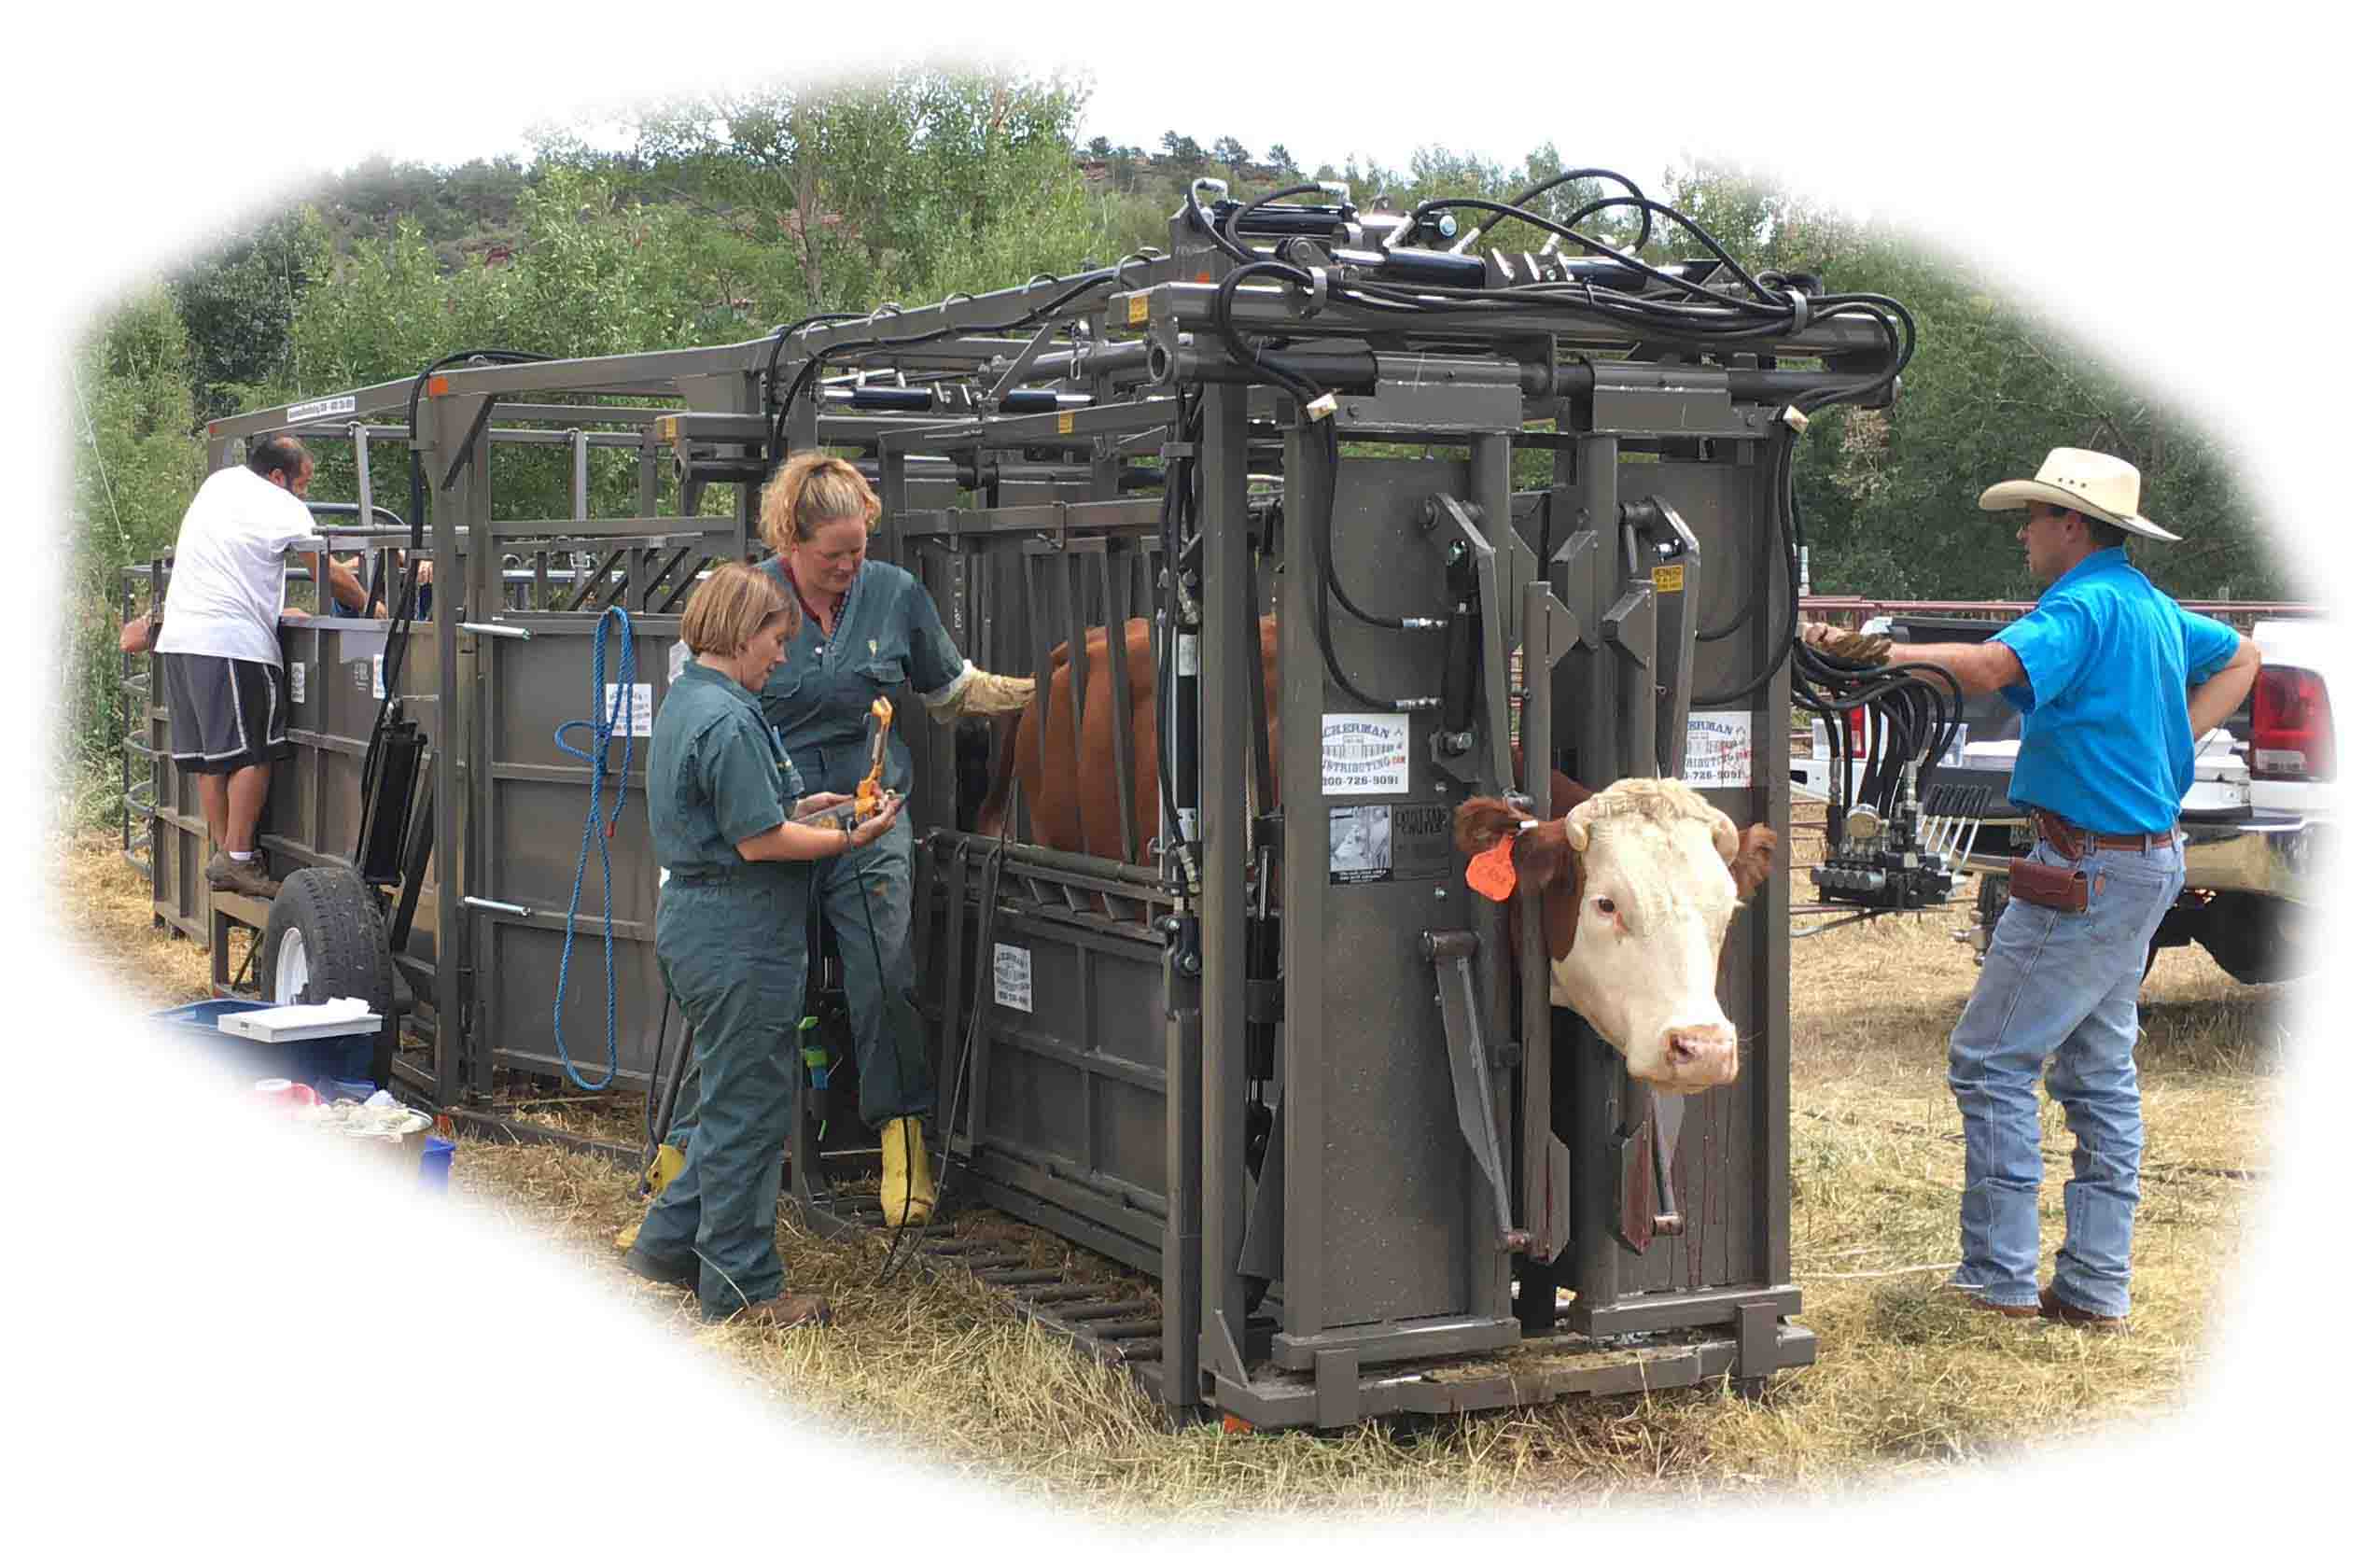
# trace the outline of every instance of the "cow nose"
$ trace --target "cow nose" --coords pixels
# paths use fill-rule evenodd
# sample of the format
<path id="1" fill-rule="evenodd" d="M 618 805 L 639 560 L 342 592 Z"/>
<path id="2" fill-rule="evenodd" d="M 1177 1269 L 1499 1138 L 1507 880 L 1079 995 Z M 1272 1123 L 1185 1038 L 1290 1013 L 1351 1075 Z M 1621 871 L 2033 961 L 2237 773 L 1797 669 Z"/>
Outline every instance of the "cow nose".
<path id="1" fill-rule="evenodd" d="M 1694 1026 L 1668 1029 L 1663 1038 L 1666 1058 L 1672 1069 L 1683 1071 L 1722 1067 L 1734 1051 L 1735 1041 L 1732 1029 L 1715 1026 Z"/>

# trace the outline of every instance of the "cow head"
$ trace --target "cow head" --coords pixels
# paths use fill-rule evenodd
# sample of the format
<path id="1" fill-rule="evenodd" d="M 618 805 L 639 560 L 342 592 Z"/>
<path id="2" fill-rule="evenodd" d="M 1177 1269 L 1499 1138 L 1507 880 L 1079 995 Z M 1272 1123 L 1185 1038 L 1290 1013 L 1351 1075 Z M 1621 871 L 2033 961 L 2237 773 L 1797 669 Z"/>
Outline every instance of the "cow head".
<path id="1" fill-rule="evenodd" d="M 1542 897 L 1553 1001 L 1580 1015 L 1623 1056 L 1630 1076 L 1664 1089 L 1691 1092 L 1733 1082 L 1738 1071 L 1736 1029 L 1716 1001 L 1717 967 L 1730 920 L 1742 900 L 1769 875 L 1776 835 L 1762 823 L 1742 831 L 1693 791 L 1672 780 L 1632 779 L 1616 782 L 1554 821 L 1532 824 L 1503 800 L 1473 798 L 1456 812 L 1456 843 L 1467 855 L 1491 851 L 1508 836 L 1519 893 Z"/>

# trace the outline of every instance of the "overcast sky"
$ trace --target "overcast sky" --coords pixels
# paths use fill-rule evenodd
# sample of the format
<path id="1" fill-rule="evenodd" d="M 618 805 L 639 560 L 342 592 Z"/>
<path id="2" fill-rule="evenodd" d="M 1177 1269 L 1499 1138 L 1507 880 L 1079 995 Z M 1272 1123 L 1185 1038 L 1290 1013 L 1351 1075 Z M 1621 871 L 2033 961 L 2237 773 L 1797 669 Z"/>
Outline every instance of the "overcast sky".
<path id="1" fill-rule="evenodd" d="M 105 303 L 297 176 L 376 151 L 445 163 L 518 147 L 530 119 L 745 72 L 1043 41 L 1097 67 L 1085 133 L 1152 146 L 1166 129 L 1285 145 L 1312 164 L 1359 152 L 1399 166 L 1424 142 L 1514 161 L 1543 141 L 1650 181 L 1688 146 L 1770 160 L 1801 188 L 1905 212 L 2236 444 L 2243 472 L 2323 590 L 2357 601 L 2370 521 L 2361 343 L 2350 304 L 2368 249 L 2368 8 L 2259 7 L 2203 23 L 2184 7 L 1873 6 L 1089 7 L 410 4 L 365 8 L 34 7 L 10 23 L 11 91 L 0 99 L 8 147 L 6 410 L 20 456 L 13 604 L 20 735 L 46 734 L 61 645 L 54 561 L 73 428 L 57 356 Z M 21 745 L 0 803 L 17 1043 L 17 1348 L 39 1347 L 21 1427 L 40 1437 L 15 1538 L 93 1545 L 95 1531 L 143 1533 L 160 1547 L 249 1533 L 351 1497 L 338 1537 L 410 1554 L 517 1540 L 538 1558 L 877 1551 L 880 1526 L 905 1560 L 920 1518 L 968 1551 L 1028 1538 L 984 1523 L 994 1505 L 905 1486 L 907 1464 L 795 1433 L 783 1411 L 739 1403 L 709 1363 L 611 1304 L 530 1280 L 539 1250 L 453 1220 L 451 1254 L 367 1198 L 273 1235 L 245 1218 L 295 1176 L 242 1154 L 251 1136 L 173 1095 L 166 1068 L 125 1055 L 123 1005 L 57 950 L 38 830 L 51 801 L 41 746 Z M 2359 1501 L 2368 1443 L 2319 1416 L 2353 1403 L 2357 1311 L 2371 1293 L 2367 1159 L 2374 1082 L 2365 1004 L 2300 1015 L 2273 1165 L 2191 1419 L 2020 1473 L 1971 1468 L 1943 1498 L 1890 1493 L 1851 1516 L 1794 1508 L 1696 1518 L 1693 1544 L 1806 1561 L 1978 1555 L 2045 1551 L 2052 1560 L 2268 1552 L 2273 1507 L 2315 1542 L 2318 1516 Z M 1672 1515 L 1530 1522 L 1538 1551 L 1678 1551 Z M 1366 1541 L 1364 1561 L 1486 1549 L 1467 1520 L 1460 1539 L 1398 1523 Z M 1137 1561 L 1246 1549 L 1212 1536 L 1099 1533 Z M 1031 1547 L 1085 1546 L 1086 1523 L 1044 1521 Z M 328 1374 L 377 1378 L 342 1404 Z M 2341 705 L 2360 703 L 2365 681 L 2332 671 Z"/>

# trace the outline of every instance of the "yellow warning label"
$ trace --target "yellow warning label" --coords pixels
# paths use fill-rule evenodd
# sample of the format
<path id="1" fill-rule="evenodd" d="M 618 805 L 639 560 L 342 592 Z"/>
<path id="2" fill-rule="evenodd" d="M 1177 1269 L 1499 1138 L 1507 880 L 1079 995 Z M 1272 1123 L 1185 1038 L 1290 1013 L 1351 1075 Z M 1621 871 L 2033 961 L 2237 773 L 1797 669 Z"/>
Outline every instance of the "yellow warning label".
<path id="1" fill-rule="evenodd" d="M 1653 575 L 1655 590 L 1659 593 L 1682 592 L 1685 581 L 1685 567 L 1680 564 L 1655 567 Z"/>
<path id="2" fill-rule="evenodd" d="M 1071 434 L 1074 425 L 1074 414 L 1070 412 L 1061 412 L 1057 417 L 1057 432 L 1061 435 Z"/>
<path id="3" fill-rule="evenodd" d="M 678 421 L 676 415 L 661 417 L 655 421 L 655 438 L 659 442 L 673 443 L 677 441 Z"/>
<path id="4" fill-rule="evenodd" d="M 1138 326 L 1145 324 L 1148 315 L 1148 302 L 1146 294 L 1136 294 L 1128 298 L 1126 305 L 1126 321 L 1128 325 Z"/>

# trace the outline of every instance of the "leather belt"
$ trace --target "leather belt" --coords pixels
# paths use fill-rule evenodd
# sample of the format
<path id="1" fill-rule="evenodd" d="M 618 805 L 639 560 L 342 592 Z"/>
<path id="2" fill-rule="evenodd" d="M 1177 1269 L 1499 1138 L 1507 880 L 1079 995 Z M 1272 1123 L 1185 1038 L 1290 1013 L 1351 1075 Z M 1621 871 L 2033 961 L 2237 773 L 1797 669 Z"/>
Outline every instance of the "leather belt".
<path id="1" fill-rule="evenodd" d="M 2173 831 L 2146 833 L 2109 834 L 2093 833 L 2052 812 L 2035 807 L 2031 814 L 2037 833 L 2067 859 L 2082 859 L 2091 848 L 2136 851 L 2174 845 L 2176 841 Z"/>

